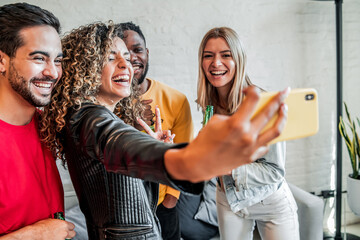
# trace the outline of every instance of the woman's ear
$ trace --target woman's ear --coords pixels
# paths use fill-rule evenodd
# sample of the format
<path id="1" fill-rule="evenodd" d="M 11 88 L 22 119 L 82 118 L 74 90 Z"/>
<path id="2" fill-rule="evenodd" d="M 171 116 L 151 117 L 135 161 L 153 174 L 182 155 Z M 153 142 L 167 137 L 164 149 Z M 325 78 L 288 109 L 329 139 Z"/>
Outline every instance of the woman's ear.
<path id="1" fill-rule="evenodd" d="M 0 74 L 4 76 L 6 71 L 9 60 L 9 57 L 6 55 L 8 54 L 6 54 L 0 50 Z"/>

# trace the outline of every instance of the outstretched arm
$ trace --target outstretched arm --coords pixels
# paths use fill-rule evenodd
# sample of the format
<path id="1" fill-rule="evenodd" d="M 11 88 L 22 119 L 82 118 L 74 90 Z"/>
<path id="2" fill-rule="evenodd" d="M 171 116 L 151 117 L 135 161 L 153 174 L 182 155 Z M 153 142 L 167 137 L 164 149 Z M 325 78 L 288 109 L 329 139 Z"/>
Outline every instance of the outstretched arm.
<path id="1" fill-rule="evenodd" d="M 69 136 L 68 142 L 74 141 L 75 148 L 68 148 L 68 154 L 75 158 L 79 150 L 83 151 L 86 155 L 94 159 L 99 159 L 105 166 L 107 170 L 150 181 L 159 182 L 179 190 L 195 193 L 202 191 L 203 184 L 195 185 L 186 181 L 197 182 L 210 179 L 215 176 L 226 174 L 233 169 L 243 164 L 250 163 L 266 153 L 268 149 L 267 144 L 273 139 L 279 135 L 286 121 L 286 108 L 283 102 L 288 93 L 288 89 L 278 93 L 254 118 L 252 115 L 259 99 L 259 94 L 253 86 L 245 90 L 246 97 L 238 110 L 232 117 L 215 115 L 202 130 L 195 140 L 188 145 L 184 144 L 166 144 L 154 139 L 126 124 L 104 107 L 92 104 L 85 105 L 70 117 Z M 268 122 L 276 113 L 279 113 L 277 119 L 271 128 L 261 132 Z"/>
<path id="2" fill-rule="evenodd" d="M 279 135 L 284 127 L 287 115 L 286 111 L 286 107 L 283 103 L 290 89 L 286 89 L 275 96 L 266 106 L 262 111 L 252 118 L 253 113 L 259 100 L 259 94 L 254 87 L 250 87 L 245 90 L 246 97 L 236 113 L 230 117 L 228 116 L 215 115 L 202 130 L 196 139 L 183 149 L 169 149 L 165 154 L 165 166 L 168 172 L 174 179 L 187 180 L 194 182 L 210 179 L 215 176 L 226 174 L 233 169 L 244 164 L 250 163 L 266 153 L 268 149 L 267 144 Z M 263 132 L 261 131 L 265 126 L 276 113 L 279 113 L 277 120 L 272 127 Z"/>

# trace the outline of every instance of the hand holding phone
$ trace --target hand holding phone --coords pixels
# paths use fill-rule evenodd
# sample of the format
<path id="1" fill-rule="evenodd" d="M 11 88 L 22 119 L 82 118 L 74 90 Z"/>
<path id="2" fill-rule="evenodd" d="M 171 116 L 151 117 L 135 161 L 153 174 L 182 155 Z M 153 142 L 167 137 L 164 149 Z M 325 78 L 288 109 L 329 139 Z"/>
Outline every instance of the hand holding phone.
<path id="1" fill-rule="evenodd" d="M 318 121 L 318 100 L 317 93 L 315 89 L 293 89 L 289 94 L 285 101 L 288 107 L 288 113 L 287 122 L 284 129 L 279 137 L 278 137 L 269 143 L 272 144 L 277 142 L 301 138 L 310 136 L 316 134 L 318 131 L 319 126 Z M 262 93 L 258 104 L 254 114 L 255 116 L 263 107 L 277 92 L 265 92 Z M 267 129 L 272 126 L 275 121 L 276 116 L 270 120 L 270 121 L 263 130 L 263 131 Z"/>

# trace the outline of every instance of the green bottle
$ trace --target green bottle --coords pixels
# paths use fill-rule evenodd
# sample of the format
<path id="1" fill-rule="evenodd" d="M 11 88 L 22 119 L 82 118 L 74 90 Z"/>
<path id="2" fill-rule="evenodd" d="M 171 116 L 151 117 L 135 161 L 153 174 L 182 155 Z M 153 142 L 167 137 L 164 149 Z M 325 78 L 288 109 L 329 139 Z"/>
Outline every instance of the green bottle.
<path id="1" fill-rule="evenodd" d="M 57 212 L 53 214 L 53 218 L 56 219 L 65 220 L 64 213 L 62 212 Z"/>
<path id="2" fill-rule="evenodd" d="M 203 127 L 204 127 L 213 115 L 213 109 L 214 109 L 212 105 L 207 105 L 203 118 Z"/>

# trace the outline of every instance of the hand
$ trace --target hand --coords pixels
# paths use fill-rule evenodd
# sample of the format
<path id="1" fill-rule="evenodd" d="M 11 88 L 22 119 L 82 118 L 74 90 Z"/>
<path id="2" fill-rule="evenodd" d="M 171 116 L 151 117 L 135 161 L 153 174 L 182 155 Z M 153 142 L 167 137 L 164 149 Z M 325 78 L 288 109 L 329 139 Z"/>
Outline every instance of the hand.
<path id="1" fill-rule="evenodd" d="M 244 90 L 246 97 L 237 111 L 232 116 L 214 115 L 208 123 L 194 140 L 186 147 L 182 149 L 170 149 L 165 154 L 165 165 L 168 172 L 173 178 L 181 180 L 188 180 L 195 182 L 211 179 L 212 177 L 226 174 L 233 169 L 244 164 L 250 163 L 266 153 L 269 150 L 267 145 L 270 141 L 279 136 L 286 122 L 287 114 L 287 109 L 283 102 L 289 92 L 289 88 L 277 94 L 256 116 L 252 118 L 253 113 L 259 100 L 260 95 L 255 87 L 250 87 Z M 275 123 L 268 129 L 263 132 L 262 131 L 268 121 L 277 113 L 279 113 Z"/>
<path id="2" fill-rule="evenodd" d="M 153 119 L 154 116 L 150 104 L 154 101 L 151 99 L 145 99 L 147 100 L 142 100 L 141 102 L 144 106 L 145 109 L 144 110 L 143 115 L 144 119 L 143 119 L 147 125 L 152 126 L 154 124 Z M 136 123 L 135 122 L 134 127 L 137 129 L 141 131 L 143 130 L 143 127 L 140 125 Z"/>
<path id="3" fill-rule="evenodd" d="M 176 206 L 178 199 L 175 197 L 169 194 L 166 194 L 164 199 L 162 203 L 164 207 L 168 208 L 171 209 L 169 208 L 174 208 Z"/>
<path id="4" fill-rule="evenodd" d="M 155 132 L 151 130 L 151 129 L 143 120 L 138 118 L 137 120 L 139 124 L 148 134 L 156 139 L 160 140 L 167 143 L 173 143 L 173 140 L 175 136 L 175 134 L 171 134 L 171 131 L 169 130 L 162 130 L 161 121 L 161 117 L 159 108 L 156 105 L 155 112 L 156 119 L 155 126 Z"/>
<path id="5" fill-rule="evenodd" d="M 46 219 L 37 222 L 33 224 L 20 229 L 16 231 L 6 235 L 0 238 L 2 240 L 12 239 L 45 240 L 50 240 L 48 239 L 56 240 L 60 240 L 69 239 L 73 238 L 76 234 L 74 230 L 75 227 L 74 224 L 63 220 L 55 219 Z"/>
<path id="6" fill-rule="evenodd" d="M 42 239 L 51 239 L 58 240 L 69 239 L 73 238 L 76 234 L 74 230 L 75 227 L 73 223 L 62 220 L 56 219 L 46 219 L 33 224 L 33 228 L 34 227 L 38 228 L 39 235 L 37 236 L 42 236 L 41 240 Z"/>

